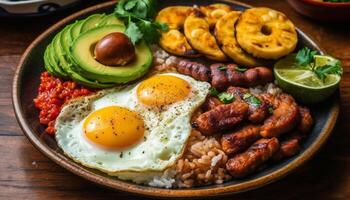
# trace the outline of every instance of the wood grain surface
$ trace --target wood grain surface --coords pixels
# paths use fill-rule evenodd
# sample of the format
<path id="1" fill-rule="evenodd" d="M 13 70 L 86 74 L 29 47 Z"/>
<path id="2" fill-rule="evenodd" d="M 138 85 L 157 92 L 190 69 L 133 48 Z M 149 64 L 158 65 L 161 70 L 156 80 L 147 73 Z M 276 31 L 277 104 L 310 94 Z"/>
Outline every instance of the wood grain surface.
<path id="1" fill-rule="evenodd" d="M 11 104 L 11 87 L 13 73 L 21 55 L 29 44 L 43 31 L 55 22 L 75 11 L 101 1 L 92 1 L 59 15 L 29 19 L 0 19 L 1 26 L 0 31 L 0 199 L 110 199 L 115 198 L 119 200 L 126 199 L 145 199 L 132 195 L 103 188 L 82 179 L 61 168 L 49 160 L 33 147 L 23 134 L 16 121 Z M 350 90 L 350 25 L 316 22 L 303 17 L 294 11 L 285 1 L 267 0 L 244 0 L 245 3 L 258 6 L 268 6 L 286 13 L 299 28 L 311 36 L 329 54 L 342 60 L 344 68 L 344 76 L 341 86 L 341 114 L 337 125 L 331 138 L 320 152 L 309 162 L 285 178 L 260 189 L 219 199 L 267 199 L 350 199 Z"/>

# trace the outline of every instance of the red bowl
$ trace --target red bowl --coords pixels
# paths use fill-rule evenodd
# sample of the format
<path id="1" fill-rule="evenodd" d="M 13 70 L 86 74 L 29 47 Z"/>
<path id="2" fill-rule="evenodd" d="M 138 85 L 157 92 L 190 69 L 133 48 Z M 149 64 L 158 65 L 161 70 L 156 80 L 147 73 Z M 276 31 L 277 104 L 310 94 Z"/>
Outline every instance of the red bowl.
<path id="1" fill-rule="evenodd" d="M 350 2 L 335 3 L 329 2 L 322 2 L 311 0 L 287 0 L 290 5 L 301 14 L 317 20 L 326 21 L 349 21 L 350 19 Z"/>

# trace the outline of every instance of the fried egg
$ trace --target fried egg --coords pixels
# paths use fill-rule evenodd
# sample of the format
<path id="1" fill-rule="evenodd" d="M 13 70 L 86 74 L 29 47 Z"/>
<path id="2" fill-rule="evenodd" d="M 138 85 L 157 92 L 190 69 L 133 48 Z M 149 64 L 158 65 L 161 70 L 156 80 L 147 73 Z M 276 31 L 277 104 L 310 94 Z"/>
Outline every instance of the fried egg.
<path id="1" fill-rule="evenodd" d="M 209 92 L 210 84 L 205 82 L 196 81 L 191 77 L 174 73 L 155 75 L 135 84 L 101 91 L 94 95 L 76 99 L 65 105 L 56 121 L 56 139 L 59 146 L 69 157 L 85 166 L 103 171 L 117 176 L 123 172 L 132 172 L 163 171 L 174 164 L 181 155 L 191 132 L 191 126 L 190 121 L 192 114 L 204 101 Z"/>

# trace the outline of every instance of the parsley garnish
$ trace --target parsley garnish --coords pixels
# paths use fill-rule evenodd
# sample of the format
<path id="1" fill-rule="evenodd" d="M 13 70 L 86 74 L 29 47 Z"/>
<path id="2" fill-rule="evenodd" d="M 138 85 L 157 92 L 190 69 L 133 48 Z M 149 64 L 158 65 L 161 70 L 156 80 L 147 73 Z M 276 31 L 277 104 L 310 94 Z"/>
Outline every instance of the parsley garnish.
<path id="1" fill-rule="evenodd" d="M 216 96 L 220 93 L 215 89 L 217 88 L 212 87 L 209 89 L 209 93 L 213 96 Z"/>
<path id="2" fill-rule="evenodd" d="M 164 31 L 168 29 L 168 25 L 156 22 L 153 19 L 156 13 L 156 9 L 155 0 L 120 0 L 117 5 L 115 9 L 115 13 L 117 17 L 123 20 L 127 27 L 125 33 L 131 40 L 135 45 L 139 40 L 143 39 L 147 42 L 151 44 L 157 43 L 160 37 L 160 30 Z"/>
<path id="3" fill-rule="evenodd" d="M 305 66 L 310 64 L 310 63 L 314 62 L 314 57 L 317 53 L 317 51 L 313 51 L 310 49 L 306 47 L 305 47 L 298 51 L 298 52 L 296 56 L 297 65 L 298 64 L 302 66 Z"/>
<path id="4" fill-rule="evenodd" d="M 342 75 L 342 71 L 341 62 L 338 60 L 335 62 L 321 66 L 316 67 L 315 56 L 318 52 L 317 51 L 313 51 L 306 47 L 305 47 L 298 51 L 298 52 L 295 59 L 296 59 L 296 64 L 304 68 L 307 68 L 316 74 L 316 75 L 320 80 L 325 81 L 327 75 L 332 74 Z"/>
<path id="5" fill-rule="evenodd" d="M 220 66 L 219 65 L 218 70 L 222 71 L 226 71 L 227 69 L 227 67 L 225 66 Z"/>
<path id="6" fill-rule="evenodd" d="M 225 104 L 232 103 L 235 99 L 235 97 L 231 94 L 225 92 L 219 93 L 216 89 L 212 87 L 212 88 L 209 89 L 209 93 L 213 96 L 217 96 L 220 100 L 222 102 Z"/>
<path id="7" fill-rule="evenodd" d="M 235 99 L 235 97 L 233 96 L 234 95 L 229 93 L 223 92 L 219 94 L 218 93 L 218 97 L 220 100 L 221 101 L 225 104 L 232 103 Z"/>
<path id="8" fill-rule="evenodd" d="M 237 72 L 241 72 L 242 73 L 248 70 L 247 69 L 247 68 L 236 67 L 235 69 Z"/>
<path id="9" fill-rule="evenodd" d="M 334 74 L 341 75 L 342 73 L 342 69 L 340 61 L 338 60 L 337 62 L 332 65 L 326 65 L 319 67 L 318 67 L 314 69 L 314 73 L 318 76 L 317 77 L 323 81 L 325 80 L 326 76 L 330 74 Z"/>
<path id="10" fill-rule="evenodd" d="M 243 95 L 243 99 L 247 101 L 248 101 L 255 106 L 260 106 L 262 102 L 261 102 L 260 98 L 259 100 L 256 96 L 249 94 L 251 93 L 247 93 Z"/>

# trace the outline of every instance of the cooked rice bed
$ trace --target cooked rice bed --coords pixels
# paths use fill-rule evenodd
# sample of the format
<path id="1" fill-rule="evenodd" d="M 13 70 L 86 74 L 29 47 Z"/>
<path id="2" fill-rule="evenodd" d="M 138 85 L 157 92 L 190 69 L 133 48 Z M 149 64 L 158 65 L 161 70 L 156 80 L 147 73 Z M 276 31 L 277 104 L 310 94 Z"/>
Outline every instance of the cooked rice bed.
<path id="1" fill-rule="evenodd" d="M 226 154 L 223 152 L 220 144 L 215 137 L 207 137 L 203 136 L 200 132 L 193 130 L 190 137 L 184 153 L 181 159 L 178 160 L 176 166 L 176 183 L 178 187 L 190 187 L 202 185 L 213 184 L 213 183 L 220 184 L 232 178 L 227 172 L 225 168 L 226 163 L 228 158 Z"/>

